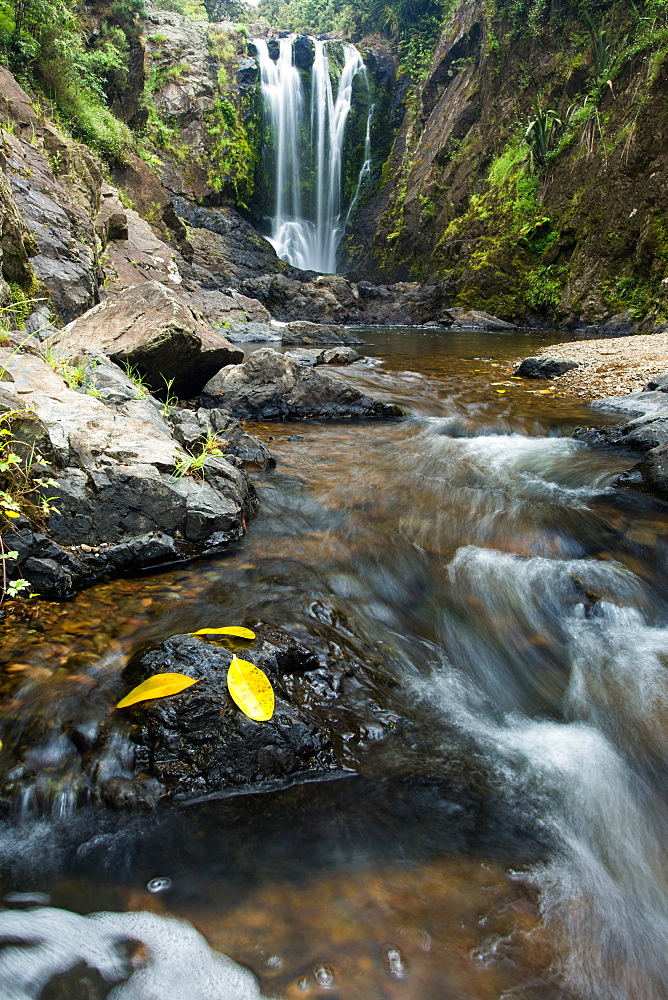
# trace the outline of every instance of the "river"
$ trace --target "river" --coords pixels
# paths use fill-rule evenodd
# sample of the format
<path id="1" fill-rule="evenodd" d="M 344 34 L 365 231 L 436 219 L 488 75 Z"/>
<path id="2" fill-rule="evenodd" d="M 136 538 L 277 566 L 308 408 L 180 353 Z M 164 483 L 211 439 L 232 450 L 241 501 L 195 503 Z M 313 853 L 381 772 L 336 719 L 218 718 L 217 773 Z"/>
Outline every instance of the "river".
<path id="1" fill-rule="evenodd" d="M 568 435 L 577 425 L 613 422 L 615 417 L 560 397 L 551 385 L 514 380 L 511 363 L 556 337 L 424 330 L 365 330 L 367 362 L 337 373 L 374 394 L 408 408 L 410 419 L 390 423 L 262 425 L 250 428 L 273 448 L 277 469 L 254 476 L 262 507 L 243 542 L 224 556 L 156 574 L 98 585 L 61 606 L 42 602 L 34 617 L 6 617 L 0 650 L 5 698 L 0 716 L 3 756 L 20 751 L 1 828 L 0 994 L 9 1000 L 110 997 L 114 1000 L 235 1000 L 256 995 L 209 950 L 220 951 L 254 971 L 265 997 L 346 1000 L 664 1000 L 668 993 L 668 863 L 666 839 L 668 505 L 611 484 L 638 459 L 622 452 L 596 452 Z M 382 661 L 401 698 L 425 719 L 425 733 L 400 758 L 379 748 L 364 773 L 261 795 L 237 795 L 148 814 L 116 816 L 88 806 L 73 741 L 97 732 L 112 703 L 113 680 L 132 653 L 165 637 L 222 621 L 241 623 L 254 618 L 281 625 L 305 640 L 322 625 Z M 128 748 L 119 736 L 101 769 L 123 774 Z M 128 956 L 117 942 L 129 936 L 146 942 Z M 111 989 L 121 963 L 129 980 Z M 105 913 L 87 922 L 77 914 Z"/>

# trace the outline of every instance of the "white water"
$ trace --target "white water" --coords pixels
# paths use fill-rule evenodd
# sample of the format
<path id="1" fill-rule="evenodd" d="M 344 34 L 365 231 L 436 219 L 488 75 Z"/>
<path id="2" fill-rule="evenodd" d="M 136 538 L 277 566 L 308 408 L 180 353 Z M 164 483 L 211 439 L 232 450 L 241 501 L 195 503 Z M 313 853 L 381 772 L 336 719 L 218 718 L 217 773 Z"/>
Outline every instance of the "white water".
<path id="1" fill-rule="evenodd" d="M 266 40 L 256 39 L 265 109 L 274 153 L 274 208 L 269 239 L 280 258 L 301 269 L 333 274 L 336 269 L 336 254 L 346 221 L 341 203 L 342 161 L 346 126 L 352 104 L 353 82 L 358 73 L 366 76 L 366 69 L 358 50 L 348 43 L 341 43 L 344 56 L 344 64 L 335 89 L 333 84 L 328 41 L 314 40 L 314 60 L 311 72 L 311 96 L 307 116 L 300 74 L 293 62 L 293 37 L 280 39 L 278 60 L 271 60 Z M 363 179 L 369 171 L 370 111 L 367 126 L 365 160 L 360 171 L 356 199 Z M 307 168 L 315 171 L 315 189 L 312 198 L 302 197 Z"/>

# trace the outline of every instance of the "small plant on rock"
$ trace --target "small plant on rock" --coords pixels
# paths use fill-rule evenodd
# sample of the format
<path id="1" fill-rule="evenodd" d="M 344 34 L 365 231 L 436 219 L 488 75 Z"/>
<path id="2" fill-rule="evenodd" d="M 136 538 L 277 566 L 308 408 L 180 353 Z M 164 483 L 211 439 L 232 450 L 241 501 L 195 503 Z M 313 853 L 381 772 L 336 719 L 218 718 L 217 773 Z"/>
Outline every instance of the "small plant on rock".
<path id="1" fill-rule="evenodd" d="M 24 411 L 8 411 L 0 416 L 0 604 L 7 598 L 30 592 L 30 583 L 22 578 L 10 580 L 11 564 L 18 559 L 19 552 L 7 548 L 2 536 L 11 525 L 22 517 L 26 517 L 33 525 L 40 526 L 56 508 L 52 506 L 53 497 L 44 495 L 45 488 L 57 485 L 53 479 L 36 474 L 45 463 L 33 447 L 26 451 L 25 455 L 19 454 L 26 447 L 13 439 L 12 423 L 23 415 Z M 31 592 L 25 596 L 35 596 Z"/>
<path id="2" fill-rule="evenodd" d="M 198 453 L 185 456 L 177 455 L 175 459 L 175 469 L 172 475 L 173 481 L 177 481 L 187 475 L 197 479 L 201 478 L 201 470 L 208 457 L 222 457 L 224 453 L 222 447 L 228 443 L 218 439 L 213 434 L 209 434 L 205 440 L 200 444 Z"/>
<path id="3" fill-rule="evenodd" d="M 137 399 L 144 399 L 150 395 L 150 388 L 137 368 L 126 361 L 124 366 L 125 374 L 134 384 L 137 390 Z"/>

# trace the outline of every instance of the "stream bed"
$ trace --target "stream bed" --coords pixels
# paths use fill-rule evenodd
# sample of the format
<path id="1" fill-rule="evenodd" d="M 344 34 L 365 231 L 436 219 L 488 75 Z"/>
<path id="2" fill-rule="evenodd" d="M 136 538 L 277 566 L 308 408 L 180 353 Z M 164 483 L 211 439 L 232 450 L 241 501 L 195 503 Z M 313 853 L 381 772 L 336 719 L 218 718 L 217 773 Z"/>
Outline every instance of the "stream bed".
<path id="1" fill-rule="evenodd" d="M 514 361 L 558 336 L 387 329 L 362 332 L 369 361 L 333 371 L 373 395 L 406 407 L 410 418 L 394 423 L 248 425 L 272 448 L 278 467 L 254 476 L 261 509 L 242 542 L 222 557 L 92 588 L 63 605 L 40 602 L 32 617 L 5 619 L 0 649 L 4 700 L 0 715 L 3 757 L 21 748 L 22 771 L 13 775 L 0 828 L 0 996 L 9 1000 L 210 1000 L 253 998 L 256 987 L 223 963 L 217 951 L 252 970 L 265 997 L 343 1000 L 664 1000 L 668 993 L 668 868 L 665 759 L 668 746 L 668 505 L 613 483 L 638 457 L 621 451 L 596 451 L 568 436 L 576 426 L 616 422 L 616 417 L 560 397 L 550 383 L 513 380 Z M 116 814 L 87 805 L 73 744 L 111 715 L 120 671 L 134 653 L 179 632 L 259 620 L 279 625 L 304 641 L 323 627 L 383 662 L 401 700 L 423 716 L 425 733 L 401 752 L 374 749 L 374 731 L 365 732 L 370 761 L 363 772 L 258 795 L 238 794 L 147 813 Z M 123 773 L 128 748 L 120 736 L 100 768 L 106 774 Z"/>

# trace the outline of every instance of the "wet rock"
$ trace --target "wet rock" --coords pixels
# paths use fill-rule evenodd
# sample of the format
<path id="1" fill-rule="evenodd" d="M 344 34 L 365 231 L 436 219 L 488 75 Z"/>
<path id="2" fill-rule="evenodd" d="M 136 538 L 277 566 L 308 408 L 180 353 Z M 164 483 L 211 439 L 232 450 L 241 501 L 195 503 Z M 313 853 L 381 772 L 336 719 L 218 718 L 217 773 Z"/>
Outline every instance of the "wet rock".
<path id="1" fill-rule="evenodd" d="M 395 405 L 377 401 L 339 380 L 317 372 L 269 348 L 263 348 L 253 353 L 244 364 L 224 368 L 205 385 L 201 398 L 202 404 L 223 407 L 239 418 L 261 420 L 371 418 L 385 418 L 402 416 L 403 412 Z"/>
<path id="2" fill-rule="evenodd" d="M 663 391 L 657 390 L 650 390 L 646 387 L 641 391 L 629 393 L 625 396 L 605 397 L 594 401 L 590 404 L 593 408 L 621 412 L 633 417 L 637 417 L 662 411 L 668 406 L 667 398 Z"/>
<path id="3" fill-rule="evenodd" d="M 155 806 L 158 794 L 161 790 L 157 783 L 144 782 L 121 776 L 116 776 L 107 779 L 100 784 L 100 794 L 102 801 L 108 808 L 118 811 L 124 811 L 142 809 L 150 809 Z"/>
<path id="4" fill-rule="evenodd" d="M 313 39 L 305 35 L 297 35 L 293 42 L 293 64 L 299 69 L 306 72 L 310 71 L 314 61 L 315 49 Z"/>
<path id="5" fill-rule="evenodd" d="M 357 334 L 347 330 L 343 326 L 318 324 L 305 321 L 288 323 L 283 330 L 282 345 L 302 345 L 306 346 L 317 345 L 355 345 L 364 343 Z"/>
<path id="6" fill-rule="evenodd" d="M 293 360 L 313 367 L 321 365 L 331 364 L 336 365 L 345 365 L 350 364 L 360 359 L 360 355 L 352 348 L 348 347 L 342 347 L 322 350 L 312 349 L 296 349 L 285 352 L 285 356 Z"/>
<path id="7" fill-rule="evenodd" d="M 550 357 L 531 357 L 523 360 L 514 372 L 517 376 L 530 379 L 554 379 L 580 366 L 580 362 L 569 359 Z"/>
<path id="8" fill-rule="evenodd" d="M 173 291 L 155 280 L 125 290 L 116 298 L 106 300 L 61 330 L 52 339 L 53 346 L 64 355 L 72 356 L 81 351 L 92 348 L 102 352 L 121 365 L 128 364 L 138 369 L 155 391 L 164 391 L 165 380 L 173 379 L 172 390 L 179 397 L 189 397 L 199 392 L 204 384 L 221 366 L 242 360 L 243 353 L 228 342 L 207 323 L 201 315 L 185 305 Z"/>
<path id="9" fill-rule="evenodd" d="M 228 649 L 190 636 L 175 636 L 130 663 L 123 674 L 123 693 L 158 671 L 181 672 L 201 682 L 172 698 L 137 704 L 128 710 L 131 737 L 136 747 L 135 775 L 157 779 L 166 795 L 185 798 L 243 786 L 268 784 L 279 785 L 296 777 L 349 769 L 362 749 L 364 727 L 374 718 L 377 740 L 389 732 L 389 717 L 375 702 L 362 665 L 324 660 L 284 631 L 263 625 L 252 625 L 257 637 L 250 649 L 239 654 L 260 667 L 273 684 L 276 700 L 275 714 L 269 722 L 255 723 L 238 710 L 227 690 L 227 670 L 233 654 Z M 354 695 L 346 700 L 345 709 L 340 703 L 340 692 L 346 678 L 355 669 L 358 679 Z"/>
<path id="10" fill-rule="evenodd" d="M 654 391 L 664 392 L 664 393 L 668 392 L 668 373 L 663 373 L 653 377 L 647 385 L 643 387 L 643 392 Z"/>
<path id="11" fill-rule="evenodd" d="M 615 485 L 639 488 L 663 499 L 668 499 L 668 392 L 668 377 L 661 375 L 654 378 L 640 391 L 630 393 L 626 396 L 603 398 L 591 404 L 595 408 L 618 411 L 631 418 L 625 423 L 599 428 L 578 428 L 574 435 L 592 445 L 615 446 L 645 452 L 643 459 L 617 479 Z"/>

